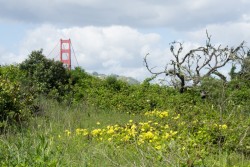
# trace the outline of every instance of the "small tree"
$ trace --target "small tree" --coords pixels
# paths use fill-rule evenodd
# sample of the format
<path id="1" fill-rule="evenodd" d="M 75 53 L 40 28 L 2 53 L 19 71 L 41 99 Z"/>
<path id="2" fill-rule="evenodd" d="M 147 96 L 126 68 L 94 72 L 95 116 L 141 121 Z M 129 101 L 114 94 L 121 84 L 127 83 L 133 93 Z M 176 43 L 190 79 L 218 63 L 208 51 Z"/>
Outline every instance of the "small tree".
<path id="1" fill-rule="evenodd" d="M 61 62 L 48 59 L 42 54 L 42 50 L 39 51 L 34 51 L 28 56 L 30 57 L 20 64 L 20 69 L 26 72 L 26 76 L 30 79 L 31 83 L 32 86 L 36 86 L 41 93 L 48 93 L 52 89 L 57 89 L 60 93 L 64 93 L 59 91 L 62 89 L 62 86 L 68 83 L 69 79 L 70 76 L 68 71 L 64 67 L 62 63 Z"/>
<path id="2" fill-rule="evenodd" d="M 211 45 L 211 37 L 206 32 L 207 36 L 206 45 L 202 46 L 192 49 L 186 53 L 183 53 L 183 43 L 174 41 L 175 42 L 170 43 L 170 50 L 174 58 L 169 61 L 171 62 L 167 64 L 164 70 L 160 71 L 155 71 L 149 67 L 147 59 L 148 54 L 145 56 L 144 61 L 146 67 L 149 72 L 155 76 L 163 74 L 171 78 L 171 84 L 176 87 L 179 88 L 181 93 L 183 93 L 188 84 L 194 86 L 198 85 L 204 77 L 210 77 L 211 75 L 215 75 L 222 79 L 226 81 L 226 77 L 221 73 L 218 70 L 223 67 L 228 63 L 235 60 L 244 58 L 245 52 L 245 42 L 240 43 L 237 47 L 230 47 L 228 46 L 224 47 L 221 45 Z"/>

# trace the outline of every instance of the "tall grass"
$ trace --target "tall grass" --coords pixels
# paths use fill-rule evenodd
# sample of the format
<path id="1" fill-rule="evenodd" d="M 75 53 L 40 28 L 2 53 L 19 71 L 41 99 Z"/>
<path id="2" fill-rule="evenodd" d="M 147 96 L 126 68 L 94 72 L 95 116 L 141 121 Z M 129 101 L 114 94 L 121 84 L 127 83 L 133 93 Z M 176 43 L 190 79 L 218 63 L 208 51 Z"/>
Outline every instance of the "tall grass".
<path id="1" fill-rule="evenodd" d="M 139 114 L 135 115 L 126 113 L 112 111 L 100 110 L 85 105 L 80 103 L 76 105 L 70 106 L 64 104 L 60 104 L 51 100 L 40 99 L 37 104 L 41 109 L 37 115 L 31 119 L 28 125 L 24 125 L 18 128 L 10 128 L 7 133 L 0 136 L 0 166 L 78 166 L 163 166 L 193 166 L 188 161 L 188 155 L 182 157 L 174 147 L 159 151 L 149 145 L 146 145 L 142 147 L 133 142 L 122 145 L 118 145 L 114 142 L 98 142 L 90 140 L 84 140 L 80 137 L 76 138 L 66 137 L 65 130 L 73 131 L 78 128 L 101 128 L 111 124 L 117 124 L 122 125 L 132 119 L 136 122 L 144 121 L 144 117 Z M 204 159 L 203 166 L 213 166 L 218 167 L 225 166 L 242 166 L 248 167 L 250 164 L 250 158 L 236 152 L 231 153 L 227 152 L 223 152 L 217 155 L 209 155 Z"/>

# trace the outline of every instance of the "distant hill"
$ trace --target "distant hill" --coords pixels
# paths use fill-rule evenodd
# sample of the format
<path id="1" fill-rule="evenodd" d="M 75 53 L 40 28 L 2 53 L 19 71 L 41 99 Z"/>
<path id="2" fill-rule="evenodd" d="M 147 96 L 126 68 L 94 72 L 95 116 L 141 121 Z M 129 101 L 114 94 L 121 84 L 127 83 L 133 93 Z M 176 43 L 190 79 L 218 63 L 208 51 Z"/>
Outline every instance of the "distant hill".
<path id="1" fill-rule="evenodd" d="M 96 73 L 98 72 L 93 72 L 91 75 L 95 76 L 101 79 L 105 79 L 110 76 L 117 78 L 117 79 L 128 83 L 129 84 L 133 85 L 134 84 L 139 84 L 141 83 L 137 80 L 131 77 L 121 76 L 114 74 L 108 75 L 102 74 Z"/>

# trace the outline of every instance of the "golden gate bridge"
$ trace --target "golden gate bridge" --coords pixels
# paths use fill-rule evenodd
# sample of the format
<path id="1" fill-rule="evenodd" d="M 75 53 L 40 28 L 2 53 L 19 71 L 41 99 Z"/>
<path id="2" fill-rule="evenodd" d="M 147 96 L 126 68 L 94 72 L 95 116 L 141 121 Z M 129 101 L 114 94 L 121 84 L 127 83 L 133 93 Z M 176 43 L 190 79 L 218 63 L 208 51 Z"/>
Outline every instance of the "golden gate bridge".
<path id="1" fill-rule="evenodd" d="M 70 71 L 72 68 L 72 52 L 73 54 L 73 55 L 76 61 L 77 66 L 79 66 L 75 53 L 73 46 L 71 42 L 71 39 L 60 39 L 60 40 L 56 45 L 50 52 L 47 57 L 50 57 L 52 55 L 57 55 L 52 59 L 57 60 L 58 60 L 58 56 L 59 57 L 59 61 L 63 63 L 65 67 L 69 69 Z M 57 51 L 59 50 L 59 54 L 54 54 L 54 53 L 57 49 Z M 58 50 L 58 44 L 60 44 L 59 48 Z"/>

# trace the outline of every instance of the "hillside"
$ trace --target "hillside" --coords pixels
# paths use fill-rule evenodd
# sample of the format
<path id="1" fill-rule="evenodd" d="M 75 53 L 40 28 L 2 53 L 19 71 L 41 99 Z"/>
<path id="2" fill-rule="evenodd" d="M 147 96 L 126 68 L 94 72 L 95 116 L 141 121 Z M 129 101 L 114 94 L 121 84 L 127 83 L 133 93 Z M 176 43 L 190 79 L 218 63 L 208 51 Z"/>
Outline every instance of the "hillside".
<path id="1" fill-rule="evenodd" d="M 121 76 L 120 76 L 116 74 L 107 75 L 103 74 L 99 74 L 96 72 L 92 72 L 94 73 L 90 74 L 103 80 L 104 80 L 108 77 L 114 77 L 119 80 L 123 81 L 131 85 L 138 84 L 139 84 L 141 83 L 137 80 L 131 77 Z"/>

